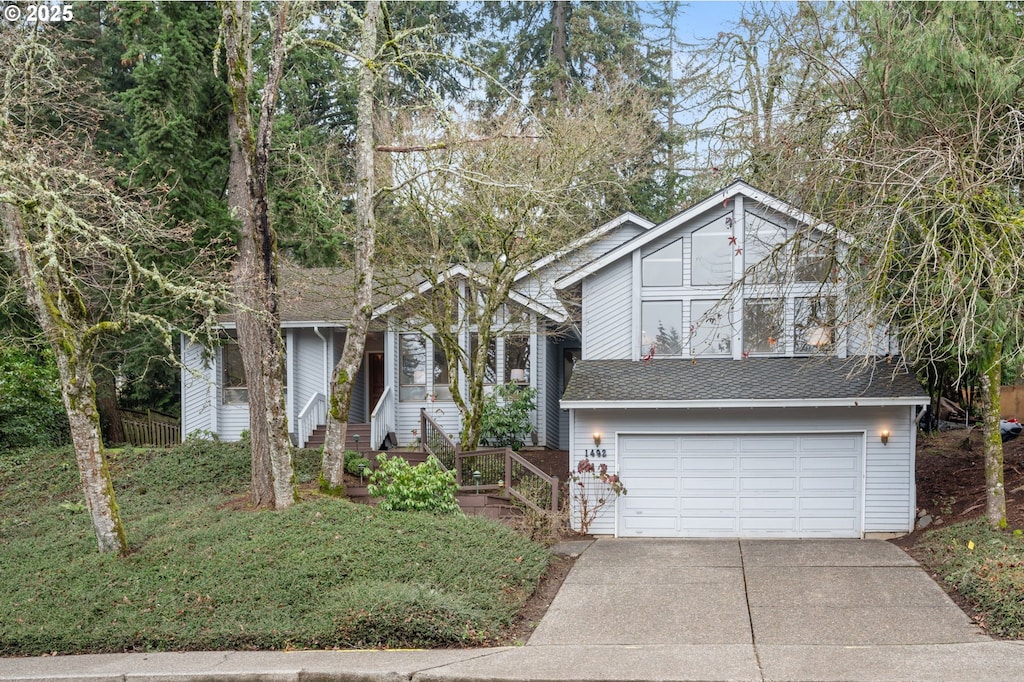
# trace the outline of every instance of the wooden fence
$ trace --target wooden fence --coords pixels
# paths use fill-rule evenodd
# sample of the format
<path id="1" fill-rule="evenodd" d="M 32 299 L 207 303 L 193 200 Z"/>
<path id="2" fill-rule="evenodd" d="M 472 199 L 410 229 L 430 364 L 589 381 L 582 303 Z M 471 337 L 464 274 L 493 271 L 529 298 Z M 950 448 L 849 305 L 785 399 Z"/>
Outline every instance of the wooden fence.
<path id="1" fill-rule="evenodd" d="M 1015 418 L 1024 421 L 1024 385 L 1001 386 L 1001 414 L 1002 418 Z"/>
<path id="2" fill-rule="evenodd" d="M 121 417 L 126 441 L 135 446 L 146 446 L 169 447 L 180 443 L 181 429 L 178 419 L 160 413 L 119 410 Z"/>

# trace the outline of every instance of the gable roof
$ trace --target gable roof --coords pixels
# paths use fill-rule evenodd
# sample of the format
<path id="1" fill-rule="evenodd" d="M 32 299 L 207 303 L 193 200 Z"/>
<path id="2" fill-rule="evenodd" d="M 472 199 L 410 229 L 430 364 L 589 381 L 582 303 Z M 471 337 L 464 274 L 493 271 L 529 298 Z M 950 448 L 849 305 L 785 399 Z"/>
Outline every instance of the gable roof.
<path id="1" fill-rule="evenodd" d="M 929 400 L 919 382 L 897 361 L 875 358 L 866 367 L 863 359 L 759 357 L 742 360 L 724 359 L 661 359 L 647 363 L 630 360 L 585 360 L 577 362 L 561 402 L 561 408 L 718 407 L 800 407 L 891 405 L 924 405 Z"/>
<path id="2" fill-rule="evenodd" d="M 759 190 L 739 179 L 727 186 L 640 235 L 573 271 L 555 282 L 555 289 L 565 289 L 676 228 L 708 211 L 719 203 L 725 203 L 736 196 L 741 195 L 804 224 L 829 233 L 833 233 L 844 239 L 832 226 L 816 219 L 808 213 L 798 210 L 780 199 Z"/>

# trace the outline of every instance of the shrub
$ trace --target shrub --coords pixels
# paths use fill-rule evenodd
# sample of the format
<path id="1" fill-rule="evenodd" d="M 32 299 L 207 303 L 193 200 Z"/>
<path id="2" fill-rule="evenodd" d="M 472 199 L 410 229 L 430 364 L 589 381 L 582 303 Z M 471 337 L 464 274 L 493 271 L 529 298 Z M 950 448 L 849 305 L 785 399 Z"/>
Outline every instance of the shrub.
<path id="1" fill-rule="evenodd" d="M 483 410 L 481 424 L 481 443 L 494 447 L 510 447 L 517 451 L 525 445 L 525 440 L 534 428 L 529 415 L 536 408 L 535 399 L 537 391 L 529 387 L 523 387 L 512 384 L 503 384 L 496 387 L 493 393 L 487 397 Z"/>
<path id="2" fill-rule="evenodd" d="M 371 468 L 371 464 L 370 460 L 356 451 L 348 450 L 344 454 L 344 470 L 353 476 L 368 475 Z M 363 471 L 359 470 L 362 466 Z"/>
<path id="3" fill-rule="evenodd" d="M 371 496 L 381 498 L 379 508 L 388 511 L 419 511 L 443 513 L 459 513 L 460 509 L 455 496 L 457 485 L 453 473 L 445 470 L 434 456 L 429 456 L 427 461 L 414 467 L 401 457 L 388 458 L 383 452 L 377 457 L 378 467 L 371 475 L 368 491 Z"/>
<path id="4" fill-rule="evenodd" d="M 580 533 L 588 533 L 590 526 L 607 503 L 627 492 L 618 475 L 608 473 L 607 464 L 594 465 L 589 459 L 584 458 L 578 464 L 576 470 L 569 475 L 569 489 L 580 524 Z"/>
<path id="5" fill-rule="evenodd" d="M 50 351 L 43 351 L 35 354 L 15 348 L 0 348 L 0 450 L 25 447 L 62 445 L 70 442 L 70 431 L 60 389 L 58 372 Z"/>

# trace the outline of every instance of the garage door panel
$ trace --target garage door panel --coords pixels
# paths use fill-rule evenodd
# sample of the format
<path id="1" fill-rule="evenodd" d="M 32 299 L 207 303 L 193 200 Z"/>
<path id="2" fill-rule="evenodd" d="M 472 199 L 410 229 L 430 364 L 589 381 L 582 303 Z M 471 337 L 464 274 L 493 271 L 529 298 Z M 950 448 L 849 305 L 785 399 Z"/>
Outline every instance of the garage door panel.
<path id="1" fill-rule="evenodd" d="M 682 478 L 680 488 L 683 493 L 698 493 L 729 491 L 734 492 L 738 491 L 738 482 L 736 478 L 730 477 L 722 477 L 706 476 L 698 478 L 686 477 Z"/>
<path id="2" fill-rule="evenodd" d="M 856 493 L 859 486 L 859 481 L 854 477 L 825 477 L 808 476 L 800 478 L 800 490 L 803 492 L 822 492 L 827 491 Z"/>
<path id="3" fill-rule="evenodd" d="M 739 500 L 733 496 L 712 496 L 708 497 L 685 497 L 680 500 L 680 509 L 683 513 L 694 512 L 734 512 L 738 511 L 739 505 Z"/>
<path id="4" fill-rule="evenodd" d="M 740 479 L 740 490 L 745 493 L 756 492 L 796 492 L 799 487 L 797 477 L 761 477 L 745 476 Z"/>
<path id="5" fill-rule="evenodd" d="M 863 434 L 754 434 L 738 436 L 688 434 L 676 436 L 622 436 L 619 441 L 620 469 L 629 494 L 617 500 L 620 515 L 619 532 L 624 535 L 658 537 L 857 537 L 861 534 Z"/>
<path id="6" fill-rule="evenodd" d="M 798 501 L 794 498 L 790 496 L 784 497 L 744 497 L 739 500 L 739 511 L 746 512 L 759 512 L 784 513 L 795 514 L 799 509 Z"/>
<path id="7" fill-rule="evenodd" d="M 741 472 L 745 474 L 752 473 L 796 473 L 799 468 L 797 457 L 779 457 L 773 456 L 767 457 L 763 456 L 761 457 L 743 456 L 739 458 L 740 464 L 739 468 Z"/>
<path id="8" fill-rule="evenodd" d="M 680 506 L 680 498 L 676 496 L 665 497 L 649 496 L 635 496 L 630 494 L 621 498 L 619 503 L 622 507 L 622 513 L 626 515 L 642 515 L 677 514 Z"/>

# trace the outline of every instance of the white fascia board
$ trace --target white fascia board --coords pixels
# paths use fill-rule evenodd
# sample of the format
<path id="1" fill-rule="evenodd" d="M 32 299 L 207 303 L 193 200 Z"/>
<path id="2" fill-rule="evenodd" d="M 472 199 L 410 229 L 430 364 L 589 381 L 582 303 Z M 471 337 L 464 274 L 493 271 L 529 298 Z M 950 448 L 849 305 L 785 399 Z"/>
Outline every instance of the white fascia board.
<path id="1" fill-rule="evenodd" d="M 391 301 L 376 308 L 372 315 L 372 320 L 385 315 L 417 295 L 421 295 L 433 288 L 434 282 L 425 279 L 414 291 L 407 291 Z M 472 273 L 463 265 L 459 264 L 451 267 L 443 272 L 439 274 L 438 280 L 442 282 L 457 276 L 471 277 Z"/>
<path id="2" fill-rule="evenodd" d="M 848 237 L 842 234 L 829 224 L 819 221 L 808 213 L 798 210 L 781 200 L 754 188 L 741 180 L 736 180 L 725 188 L 716 192 L 703 200 L 604 255 L 566 275 L 555 282 L 555 289 L 564 289 L 570 286 L 681 225 L 709 210 L 717 203 L 727 201 L 737 195 L 741 194 L 797 221 L 840 238 L 849 241 Z"/>
<path id="3" fill-rule="evenodd" d="M 887 406 L 924 405 L 929 403 L 929 397 L 899 397 L 895 398 L 851 398 L 764 400 L 734 399 L 720 400 L 659 400 L 629 401 L 599 400 L 590 401 L 580 400 L 560 400 L 560 409 L 662 409 L 739 408 L 803 408 L 826 407 L 864 407 Z"/>
<path id="4" fill-rule="evenodd" d="M 333 328 L 348 329 L 348 322 L 341 321 L 307 320 L 296 320 L 294 321 L 284 321 L 279 325 L 283 329 L 310 328 L 316 327 L 325 328 Z"/>

